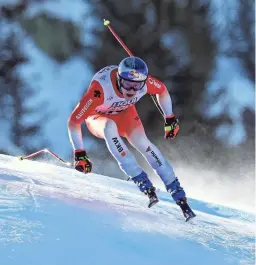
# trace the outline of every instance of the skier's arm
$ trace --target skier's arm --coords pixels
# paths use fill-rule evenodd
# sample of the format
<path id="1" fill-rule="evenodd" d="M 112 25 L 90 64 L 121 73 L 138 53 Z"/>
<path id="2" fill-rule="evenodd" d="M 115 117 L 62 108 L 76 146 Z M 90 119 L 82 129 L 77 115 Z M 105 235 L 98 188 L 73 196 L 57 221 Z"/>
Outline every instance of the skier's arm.
<path id="1" fill-rule="evenodd" d="M 100 105 L 103 104 L 104 100 L 103 90 L 101 86 L 97 81 L 93 81 L 90 86 L 88 90 L 84 95 L 71 114 L 68 120 L 68 130 L 69 138 L 74 150 L 84 149 L 82 137 L 81 124 L 84 120 L 86 120 L 88 116 L 94 113 L 95 108 Z"/>
<path id="2" fill-rule="evenodd" d="M 165 139 L 174 139 L 178 133 L 179 129 L 178 118 L 177 120 L 174 114 L 173 115 L 172 105 L 172 101 L 169 93 L 165 85 L 160 81 L 150 76 L 149 77 L 147 83 L 148 90 L 147 92 L 152 95 L 156 95 L 156 96 L 158 103 L 162 110 L 164 114 L 165 124 L 164 123 L 165 136 L 164 134 Z"/>
<path id="3" fill-rule="evenodd" d="M 165 118 L 170 117 L 173 115 L 172 102 L 171 97 L 166 87 L 162 82 L 157 79 L 150 76 L 149 77 L 147 83 L 148 90 L 147 92 L 152 95 L 156 95 L 156 96 L 158 103 L 162 110 Z"/>

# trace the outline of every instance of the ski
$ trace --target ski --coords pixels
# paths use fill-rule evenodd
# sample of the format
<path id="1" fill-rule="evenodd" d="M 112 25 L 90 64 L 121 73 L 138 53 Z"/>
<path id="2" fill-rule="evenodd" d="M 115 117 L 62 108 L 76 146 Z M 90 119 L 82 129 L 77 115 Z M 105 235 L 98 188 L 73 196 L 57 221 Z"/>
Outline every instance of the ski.
<path id="1" fill-rule="evenodd" d="M 149 205 L 148 203 L 148 208 L 150 208 L 155 205 L 155 204 L 159 202 L 158 198 L 156 197 L 152 198 L 154 197 L 150 198 Z"/>

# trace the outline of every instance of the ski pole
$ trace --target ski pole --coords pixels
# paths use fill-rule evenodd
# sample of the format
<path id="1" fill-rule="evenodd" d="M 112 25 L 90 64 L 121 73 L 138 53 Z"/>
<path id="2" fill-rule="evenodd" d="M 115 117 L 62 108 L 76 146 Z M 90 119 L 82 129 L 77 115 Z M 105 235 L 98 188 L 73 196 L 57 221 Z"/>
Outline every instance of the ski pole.
<path id="1" fill-rule="evenodd" d="M 67 162 L 61 158 L 56 154 L 50 150 L 48 149 L 44 149 L 40 150 L 31 154 L 30 154 L 26 156 L 19 156 L 18 159 L 21 160 L 27 159 L 40 155 L 42 153 L 48 153 L 50 154 L 55 158 L 64 164 L 68 166 L 71 166 L 71 163 L 69 162 Z"/>
<path id="2" fill-rule="evenodd" d="M 104 26 L 108 27 L 108 28 L 116 39 L 128 54 L 130 56 L 134 56 L 130 50 L 121 39 L 110 24 L 110 21 L 105 19 L 103 20 L 104 22 Z M 164 117 L 164 115 L 163 111 L 159 105 L 159 103 L 158 103 L 155 95 L 151 95 L 151 97 L 157 108 L 163 117 Z"/>
<path id="3" fill-rule="evenodd" d="M 104 26 L 107 26 L 108 28 L 116 39 L 118 41 L 128 54 L 130 56 L 134 56 L 127 46 L 124 43 L 114 30 L 110 24 L 110 21 L 109 20 L 105 20 L 104 18 Z"/>

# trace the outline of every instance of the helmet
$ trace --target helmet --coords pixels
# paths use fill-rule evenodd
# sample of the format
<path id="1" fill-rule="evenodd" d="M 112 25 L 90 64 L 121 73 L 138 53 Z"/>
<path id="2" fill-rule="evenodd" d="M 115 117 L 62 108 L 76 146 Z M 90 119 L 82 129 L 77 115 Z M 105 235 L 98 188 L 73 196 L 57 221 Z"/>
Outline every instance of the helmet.
<path id="1" fill-rule="evenodd" d="M 127 57 L 121 61 L 118 67 L 118 84 L 121 89 L 121 87 L 127 90 L 131 90 L 132 89 L 136 91 L 141 90 L 145 84 L 146 81 L 148 76 L 148 68 L 145 62 L 141 59 L 137 57 Z M 132 86 L 131 84 L 132 81 Z"/>
<path id="2" fill-rule="evenodd" d="M 127 57 L 120 62 L 118 69 L 118 74 L 120 78 L 128 81 L 139 82 L 144 82 L 147 80 L 148 74 L 148 68 L 145 62 L 141 59 L 137 57 Z"/>

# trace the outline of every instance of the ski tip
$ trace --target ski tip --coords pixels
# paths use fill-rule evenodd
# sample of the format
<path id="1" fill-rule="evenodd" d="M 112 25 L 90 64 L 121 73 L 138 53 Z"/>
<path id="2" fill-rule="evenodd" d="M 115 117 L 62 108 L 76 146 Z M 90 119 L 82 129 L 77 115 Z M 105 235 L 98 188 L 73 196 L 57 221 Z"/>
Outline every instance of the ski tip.
<path id="1" fill-rule="evenodd" d="M 19 159 L 17 160 L 23 160 L 23 157 L 21 156 L 16 157 Z"/>
<path id="2" fill-rule="evenodd" d="M 186 222 L 187 222 L 192 219 L 196 217 L 196 215 L 194 214 L 186 218 Z"/>
<path id="3" fill-rule="evenodd" d="M 148 208 L 150 208 L 159 202 L 158 198 L 157 200 L 155 200 L 148 204 Z"/>

